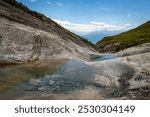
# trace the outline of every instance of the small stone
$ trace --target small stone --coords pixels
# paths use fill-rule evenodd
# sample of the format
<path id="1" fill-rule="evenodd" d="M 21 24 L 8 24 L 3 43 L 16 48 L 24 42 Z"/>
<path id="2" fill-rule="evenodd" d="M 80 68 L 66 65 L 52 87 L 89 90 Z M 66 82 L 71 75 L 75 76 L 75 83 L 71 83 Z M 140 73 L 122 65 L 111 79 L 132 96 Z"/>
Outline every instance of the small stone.
<path id="1" fill-rule="evenodd" d="M 27 91 L 36 91 L 37 89 L 38 88 L 32 85 L 26 85 L 25 87 L 24 85 L 24 90 Z"/>
<path id="2" fill-rule="evenodd" d="M 41 87 L 37 89 L 41 91 L 43 91 L 47 89 L 45 87 Z"/>
<path id="3" fill-rule="evenodd" d="M 56 82 L 54 80 L 50 80 L 49 83 L 49 85 L 52 85 Z"/>
<path id="4" fill-rule="evenodd" d="M 29 84 L 34 85 L 40 85 L 41 84 L 41 80 L 39 79 L 31 79 L 29 82 Z"/>

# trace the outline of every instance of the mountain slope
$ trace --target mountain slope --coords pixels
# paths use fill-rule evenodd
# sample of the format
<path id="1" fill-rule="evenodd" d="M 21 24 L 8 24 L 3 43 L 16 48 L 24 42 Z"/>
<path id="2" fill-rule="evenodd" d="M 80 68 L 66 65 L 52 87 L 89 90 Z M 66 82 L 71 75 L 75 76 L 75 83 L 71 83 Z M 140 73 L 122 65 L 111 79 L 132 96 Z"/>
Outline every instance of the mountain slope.
<path id="1" fill-rule="evenodd" d="M 0 63 L 9 63 L 29 61 L 34 61 L 39 59 L 60 58 L 58 57 L 65 58 L 80 58 L 87 59 L 96 52 L 97 53 L 96 49 L 95 51 L 95 46 L 86 40 L 76 35 L 65 29 L 50 19 L 39 13 L 32 11 L 20 3 L 19 3 L 14 0 L 0 0 Z"/>
<path id="2" fill-rule="evenodd" d="M 100 41 L 96 44 L 97 47 L 100 52 L 116 52 L 120 50 L 121 50 L 137 45 L 145 43 L 150 42 L 150 21 L 147 22 L 140 26 L 136 28 L 120 34 L 118 35 L 105 37 Z"/>
<path id="3" fill-rule="evenodd" d="M 80 45 L 84 46 L 88 45 L 94 48 L 94 45 L 89 42 L 86 40 L 82 38 L 67 30 L 62 27 L 52 20 L 48 18 L 42 14 L 38 13 L 34 11 L 32 11 L 25 6 L 20 3 L 19 3 L 14 0 L 0 0 L 1 9 L 0 16 L 5 18 L 11 21 L 17 22 L 22 24 L 30 26 L 34 28 L 35 28 L 49 32 L 60 35 L 63 38 L 67 40 L 71 40 Z M 7 11 L 6 9 L 7 7 Z M 79 43 L 78 41 L 79 39 Z"/>

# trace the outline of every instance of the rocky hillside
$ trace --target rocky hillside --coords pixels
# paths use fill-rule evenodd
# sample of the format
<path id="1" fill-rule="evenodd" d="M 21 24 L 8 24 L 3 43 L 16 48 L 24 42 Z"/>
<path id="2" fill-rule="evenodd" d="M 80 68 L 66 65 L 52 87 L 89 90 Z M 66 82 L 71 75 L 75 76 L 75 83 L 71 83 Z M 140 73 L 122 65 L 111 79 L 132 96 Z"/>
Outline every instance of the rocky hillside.
<path id="1" fill-rule="evenodd" d="M 150 21 L 147 22 L 140 26 L 136 28 L 120 34 L 118 35 L 105 37 L 100 41 L 96 44 L 97 47 L 100 52 L 116 52 L 130 47 L 145 43 L 150 42 Z"/>
<path id="2" fill-rule="evenodd" d="M 39 13 L 32 11 L 25 6 L 20 3 L 19 3 L 14 0 L 0 0 L 0 63 L 12 63 L 30 61 L 34 61 L 39 59 L 60 58 L 76 58 L 89 59 L 89 57 L 93 56 L 97 51 L 95 50 L 95 46 L 86 40 L 70 32 L 59 25 L 50 19 L 43 15 Z"/>

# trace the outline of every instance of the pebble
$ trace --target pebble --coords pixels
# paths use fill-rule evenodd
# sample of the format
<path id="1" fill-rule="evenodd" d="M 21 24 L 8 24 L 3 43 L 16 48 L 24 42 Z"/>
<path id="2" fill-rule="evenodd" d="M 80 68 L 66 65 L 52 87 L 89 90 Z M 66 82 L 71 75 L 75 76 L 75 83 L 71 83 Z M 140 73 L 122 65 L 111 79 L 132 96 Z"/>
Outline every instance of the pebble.
<path id="1" fill-rule="evenodd" d="M 31 81 L 27 84 L 26 85 L 24 89 L 24 90 L 33 91 L 39 90 L 40 91 L 50 91 L 54 93 L 67 93 L 68 91 L 72 91 L 76 89 L 80 89 L 85 87 L 87 84 L 86 82 L 78 79 L 61 78 L 59 77 L 53 76 L 53 78 L 49 78 L 48 74 L 46 77 L 38 79 L 34 79 L 30 80 Z"/>

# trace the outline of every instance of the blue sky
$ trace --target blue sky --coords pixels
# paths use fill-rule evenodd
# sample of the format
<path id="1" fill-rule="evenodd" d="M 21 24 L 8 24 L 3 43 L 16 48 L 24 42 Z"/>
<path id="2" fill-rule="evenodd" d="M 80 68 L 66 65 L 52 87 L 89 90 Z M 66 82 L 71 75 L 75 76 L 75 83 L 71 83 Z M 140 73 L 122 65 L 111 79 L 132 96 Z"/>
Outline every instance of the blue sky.
<path id="1" fill-rule="evenodd" d="M 103 30 L 124 30 L 128 30 L 137 26 L 149 20 L 150 20 L 150 0 L 16 0 L 22 3 L 32 10 L 40 12 L 54 20 L 66 28 L 74 32 L 78 33 L 85 34 L 96 31 Z"/>

